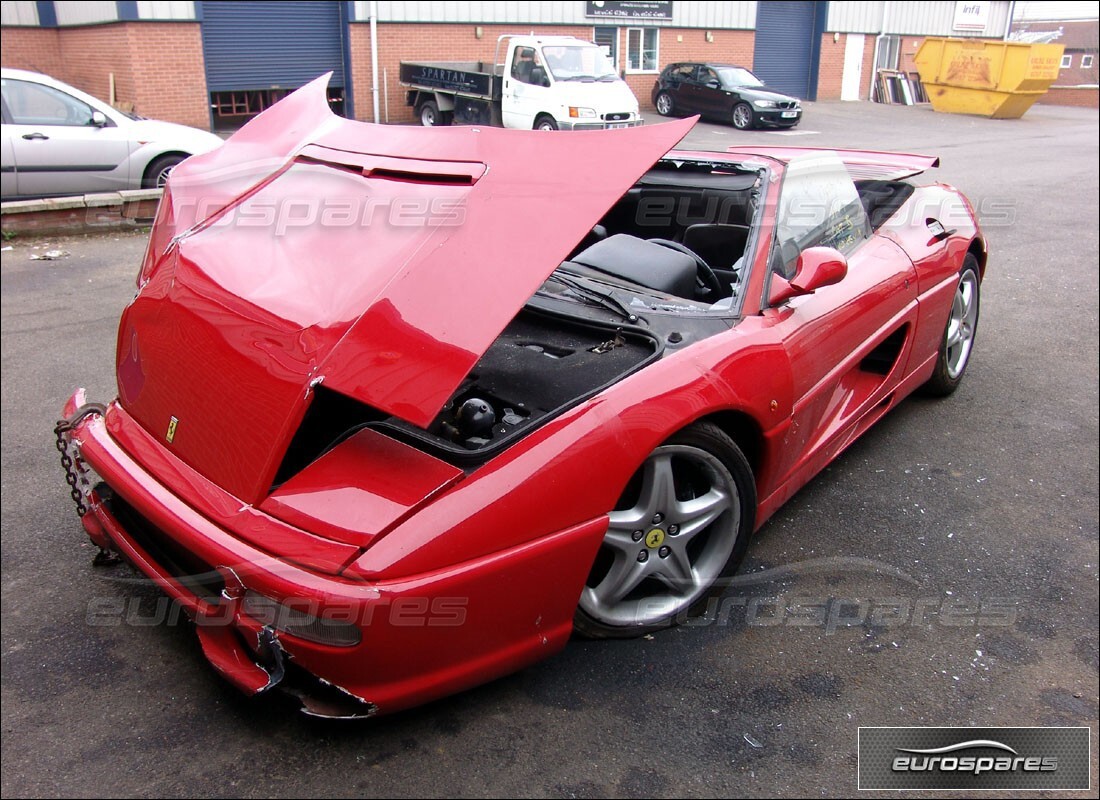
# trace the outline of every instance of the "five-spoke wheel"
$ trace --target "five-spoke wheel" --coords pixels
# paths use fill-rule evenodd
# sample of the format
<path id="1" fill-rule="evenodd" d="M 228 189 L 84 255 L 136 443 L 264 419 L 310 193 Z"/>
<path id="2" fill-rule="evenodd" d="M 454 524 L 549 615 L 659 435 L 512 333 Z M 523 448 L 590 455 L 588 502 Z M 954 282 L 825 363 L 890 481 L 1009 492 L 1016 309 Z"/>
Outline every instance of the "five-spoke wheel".
<path id="1" fill-rule="evenodd" d="M 608 530 L 579 602 L 574 624 L 579 633 L 595 637 L 629 637 L 666 627 L 702 610 L 709 595 L 724 588 L 722 579 L 732 574 L 743 556 L 755 513 L 755 490 L 750 466 L 734 442 L 713 424 L 699 423 L 680 432 L 652 452 L 627 486 L 616 508 L 610 513 Z"/>
<path id="2" fill-rule="evenodd" d="M 980 281 L 977 259 L 971 254 L 967 254 L 961 267 L 959 281 L 953 299 L 950 314 L 934 372 L 923 388 L 927 394 L 945 396 L 955 391 L 962 379 L 968 365 L 974 342 L 980 310 Z"/>

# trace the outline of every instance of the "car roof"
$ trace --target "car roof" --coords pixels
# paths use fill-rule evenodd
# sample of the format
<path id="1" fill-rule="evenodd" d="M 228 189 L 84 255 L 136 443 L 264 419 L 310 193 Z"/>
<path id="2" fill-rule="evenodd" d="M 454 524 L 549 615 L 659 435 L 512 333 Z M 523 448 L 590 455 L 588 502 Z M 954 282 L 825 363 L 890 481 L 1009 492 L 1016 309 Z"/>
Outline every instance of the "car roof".
<path id="1" fill-rule="evenodd" d="M 727 68 L 744 69 L 750 71 L 749 68 L 735 64 L 723 62 L 710 62 L 688 61 L 670 63 L 667 68 L 673 68 L 683 66 L 703 66 L 715 68 Z"/>
<path id="2" fill-rule="evenodd" d="M 2 68 L 0 71 L 0 77 L 7 78 L 16 79 L 20 78 L 38 80 L 54 80 L 43 73 L 14 68 Z"/>

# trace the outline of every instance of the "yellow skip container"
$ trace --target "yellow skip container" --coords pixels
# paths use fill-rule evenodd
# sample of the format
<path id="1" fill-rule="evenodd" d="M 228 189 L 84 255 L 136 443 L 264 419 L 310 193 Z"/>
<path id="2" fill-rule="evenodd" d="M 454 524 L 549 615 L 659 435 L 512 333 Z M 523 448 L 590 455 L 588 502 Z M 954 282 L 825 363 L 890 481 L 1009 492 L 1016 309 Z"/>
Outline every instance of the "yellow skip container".
<path id="1" fill-rule="evenodd" d="M 1002 119 L 1020 118 L 1057 78 L 1064 47 L 1058 44 L 1035 44 L 1007 41 L 955 38 L 927 37 L 914 57 L 921 79 L 934 110 L 940 112 L 966 114 Z"/>

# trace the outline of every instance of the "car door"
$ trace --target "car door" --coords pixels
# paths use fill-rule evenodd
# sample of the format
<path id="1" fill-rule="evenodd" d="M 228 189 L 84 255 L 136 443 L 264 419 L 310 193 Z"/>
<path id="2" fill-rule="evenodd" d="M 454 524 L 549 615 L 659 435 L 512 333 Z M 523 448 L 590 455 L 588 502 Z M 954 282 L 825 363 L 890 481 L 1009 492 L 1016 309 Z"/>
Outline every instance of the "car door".
<path id="1" fill-rule="evenodd" d="M 5 78 L 2 83 L 3 99 L 12 123 L 5 125 L 5 139 L 11 143 L 11 156 L 14 164 L 16 194 L 23 196 L 41 196 L 113 191 L 130 188 L 128 159 L 131 146 L 125 131 L 100 111 L 99 124 L 94 120 L 96 110 L 83 101 L 51 86 L 24 80 Z"/>
<path id="2" fill-rule="evenodd" d="M 699 113 L 709 116 L 724 116 L 723 106 L 726 101 L 726 93 L 722 90 L 717 73 L 709 67 L 700 66 L 696 72 L 695 83 L 696 102 Z"/>
<path id="3" fill-rule="evenodd" d="M 839 282 L 764 311 L 773 317 L 789 361 L 793 382 L 791 422 L 782 450 L 779 483 L 793 493 L 884 412 L 904 373 L 918 315 L 916 272 L 911 261 L 896 243 L 873 233 L 847 170 L 834 154 L 795 157 L 788 166 L 780 192 L 771 282 L 789 271 L 799 251 L 814 246 L 832 246 L 847 258 L 847 275 Z"/>
<path id="4" fill-rule="evenodd" d="M 5 102 L 0 107 L 2 114 L 0 118 L 0 197 L 5 198 L 13 197 L 17 194 L 15 165 L 13 145 L 11 140 L 12 128 Z"/>
<path id="5" fill-rule="evenodd" d="M 534 47 L 518 45 L 513 49 L 509 71 L 504 78 L 502 92 L 502 121 L 507 128 L 532 129 L 538 113 L 551 110 L 547 101 L 548 87 L 548 79 L 546 70 Z"/>

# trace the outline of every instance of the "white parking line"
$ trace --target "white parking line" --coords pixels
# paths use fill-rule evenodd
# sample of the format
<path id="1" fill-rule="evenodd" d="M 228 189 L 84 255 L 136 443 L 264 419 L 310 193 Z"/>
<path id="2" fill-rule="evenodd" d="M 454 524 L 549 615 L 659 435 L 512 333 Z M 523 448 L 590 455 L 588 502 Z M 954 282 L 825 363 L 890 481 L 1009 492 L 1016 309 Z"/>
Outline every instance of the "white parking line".
<path id="1" fill-rule="evenodd" d="M 806 130 L 791 130 L 787 131 L 764 131 L 775 135 L 790 136 L 813 135 L 819 134 L 818 131 Z"/>

